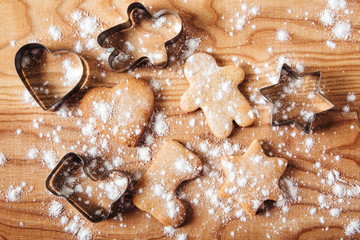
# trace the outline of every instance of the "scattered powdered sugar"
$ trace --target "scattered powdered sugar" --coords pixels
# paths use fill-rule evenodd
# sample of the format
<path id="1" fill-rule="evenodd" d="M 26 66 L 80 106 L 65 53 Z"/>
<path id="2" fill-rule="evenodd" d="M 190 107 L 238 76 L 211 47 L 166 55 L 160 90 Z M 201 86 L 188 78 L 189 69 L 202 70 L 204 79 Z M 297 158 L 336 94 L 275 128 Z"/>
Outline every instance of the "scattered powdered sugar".
<path id="1" fill-rule="evenodd" d="M 36 106 L 37 103 L 35 101 L 32 96 L 27 89 L 25 89 L 22 96 L 22 99 L 25 103 L 30 104 L 33 106 Z"/>
<path id="2" fill-rule="evenodd" d="M 20 186 L 17 186 L 11 185 L 8 190 L 7 193 L 6 197 L 8 201 L 12 202 L 16 202 L 19 201 L 22 193 L 23 189 L 27 184 L 26 182 L 22 182 Z"/>
<path id="3" fill-rule="evenodd" d="M 332 30 L 335 37 L 341 39 L 345 40 L 351 36 L 352 29 L 351 25 L 349 21 L 338 21 L 335 25 Z"/>
<path id="4" fill-rule="evenodd" d="M 356 99 L 356 95 L 353 93 L 349 93 L 347 97 L 347 101 L 352 102 L 354 102 Z"/>
<path id="5" fill-rule="evenodd" d="M 335 13 L 332 11 L 328 9 L 325 9 L 321 14 L 320 20 L 323 24 L 325 26 L 332 26 L 334 23 Z"/>
<path id="6" fill-rule="evenodd" d="M 69 232 L 70 233 L 75 235 L 79 230 L 81 226 L 80 219 L 78 216 L 74 216 L 74 219 L 65 227 L 65 231 Z"/>
<path id="7" fill-rule="evenodd" d="M 182 55 L 182 59 L 185 59 L 194 54 L 196 50 L 199 46 L 201 42 L 200 38 L 190 38 L 185 41 L 185 44 L 187 48 L 188 49 L 184 51 Z"/>
<path id="8" fill-rule="evenodd" d="M 36 148 L 31 148 L 28 152 L 27 157 L 32 160 L 36 158 L 38 156 L 39 152 L 40 151 Z"/>
<path id="9" fill-rule="evenodd" d="M 179 206 L 177 205 L 175 201 L 170 200 L 166 202 L 167 214 L 170 218 L 175 218 L 177 214 L 180 210 Z"/>
<path id="10" fill-rule="evenodd" d="M 169 130 L 169 128 L 165 120 L 166 119 L 166 115 L 164 113 L 160 112 L 155 115 L 154 128 L 154 132 L 159 136 L 163 136 L 167 134 Z"/>
<path id="11" fill-rule="evenodd" d="M 280 185 L 282 189 L 284 192 L 285 199 L 289 200 L 293 200 L 296 201 L 297 199 L 298 192 L 298 188 L 291 179 L 285 178 L 284 178 L 280 180 Z"/>
<path id="12" fill-rule="evenodd" d="M 64 205 L 60 203 L 57 201 L 53 200 L 51 203 L 51 204 L 49 208 L 49 216 L 58 218 L 60 215 L 64 210 Z"/>
<path id="13" fill-rule="evenodd" d="M 15 47 L 17 42 L 14 40 L 12 40 L 9 42 L 11 47 Z"/>
<path id="14" fill-rule="evenodd" d="M 360 233 L 360 224 L 359 220 L 355 220 L 351 221 L 346 227 L 345 230 L 345 234 L 348 236 L 353 235 L 357 233 Z"/>
<path id="15" fill-rule="evenodd" d="M 77 235 L 78 240 L 91 240 L 93 238 L 91 230 L 88 228 L 86 228 L 82 227 L 79 231 Z"/>
<path id="16" fill-rule="evenodd" d="M 83 69 L 82 68 L 74 67 L 74 63 L 70 60 L 69 59 L 65 59 L 62 63 L 63 69 L 64 67 L 65 72 L 63 80 L 64 80 L 63 85 L 66 86 L 70 86 L 77 82 L 81 79 L 83 73 Z"/>
<path id="17" fill-rule="evenodd" d="M 341 210 L 337 208 L 334 208 L 330 209 L 330 215 L 337 218 L 338 217 L 340 216 Z"/>
<path id="18" fill-rule="evenodd" d="M 336 43 L 330 40 L 329 39 L 326 43 L 328 47 L 330 47 L 332 49 L 336 49 L 336 45 L 337 47 Z"/>
<path id="19" fill-rule="evenodd" d="M 4 166 L 7 161 L 7 159 L 4 154 L 5 153 L 0 152 L 0 166 Z"/>
<path id="20" fill-rule="evenodd" d="M 126 177 L 116 176 L 116 177 L 112 182 L 106 183 L 100 183 L 99 186 L 100 189 L 104 189 L 106 192 L 108 198 L 113 201 L 119 198 L 123 192 L 122 190 L 125 190 L 127 186 L 128 182 L 127 178 Z"/>
<path id="21" fill-rule="evenodd" d="M 277 33 L 277 39 L 280 41 L 284 42 L 290 39 L 290 35 L 289 34 L 286 30 L 280 29 L 279 29 Z"/>
<path id="22" fill-rule="evenodd" d="M 178 234 L 176 240 L 188 240 L 188 235 L 184 233 L 180 233 L 182 234 Z"/>
<path id="23" fill-rule="evenodd" d="M 315 140 L 312 138 L 308 137 L 307 139 L 306 137 L 305 144 L 308 149 L 311 149 L 315 144 Z"/>
<path id="24" fill-rule="evenodd" d="M 94 34 L 96 31 L 98 27 L 98 20 L 94 17 L 89 16 L 89 17 L 84 18 L 80 23 L 80 27 L 81 33 L 80 32 L 81 37 L 85 38 L 86 37 L 90 34 Z M 79 19 L 80 21 L 80 18 Z"/>
<path id="25" fill-rule="evenodd" d="M 341 10 L 346 8 L 347 6 L 347 1 L 345 0 L 328 0 L 328 6 L 333 10 Z"/>
<path id="26" fill-rule="evenodd" d="M 165 228 L 164 226 L 164 232 L 167 236 L 171 237 L 175 236 L 177 230 L 174 228 L 170 226 L 166 226 Z"/>
<path id="27" fill-rule="evenodd" d="M 62 39 L 62 33 L 61 29 L 57 26 L 53 26 L 53 25 L 49 27 L 48 31 L 51 36 L 54 39 L 52 40 L 58 41 Z"/>
<path id="28" fill-rule="evenodd" d="M 149 147 L 139 147 L 138 149 L 137 147 L 137 152 L 140 160 L 145 161 L 146 161 L 146 162 L 151 160 L 151 151 Z"/>
<path id="29" fill-rule="evenodd" d="M 77 53 L 81 53 L 83 51 L 83 47 L 80 41 L 77 41 L 76 45 L 75 43 L 75 50 Z"/>
<path id="30" fill-rule="evenodd" d="M 187 160 L 188 159 L 182 158 L 178 158 L 175 163 L 175 169 L 181 172 L 186 173 L 192 173 L 194 172 L 194 168 L 191 165 Z"/>
<path id="31" fill-rule="evenodd" d="M 48 151 L 44 151 L 43 154 L 43 160 L 45 164 L 46 164 L 48 168 L 53 169 L 56 167 L 57 162 L 57 158 L 55 154 L 52 150 Z"/>
<path id="32" fill-rule="evenodd" d="M 93 106 L 94 110 L 96 116 L 100 117 L 104 124 L 105 123 L 110 119 L 113 110 L 111 105 L 110 104 L 103 101 L 99 101 L 101 102 L 93 102 Z"/>

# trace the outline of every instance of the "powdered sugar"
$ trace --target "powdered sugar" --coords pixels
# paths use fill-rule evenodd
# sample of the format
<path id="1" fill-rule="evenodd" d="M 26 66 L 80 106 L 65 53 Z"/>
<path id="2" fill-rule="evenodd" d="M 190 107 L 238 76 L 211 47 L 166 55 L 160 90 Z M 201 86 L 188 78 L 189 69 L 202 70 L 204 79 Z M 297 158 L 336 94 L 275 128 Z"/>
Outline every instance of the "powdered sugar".
<path id="1" fill-rule="evenodd" d="M 164 113 L 160 112 L 155 115 L 154 127 L 154 131 L 158 136 L 162 136 L 166 135 L 169 130 L 169 128 L 165 120 L 166 119 L 166 115 Z"/>
<path id="2" fill-rule="evenodd" d="M 75 67 L 73 62 L 68 59 L 65 59 L 62 63 L 63 68 L 65 71 L 64 77 L 63 80 L 63 85 L 66 86 L 71 86 L 78 82 L 81 78 L 83 73 L 83 70 L 84 69 Z"/>
<path id="3" fill-rule="evenodd" d="M 334 16 L 335 18 L 335 13 L 332 11 L 328 9 L 325 9 L 321 14 L 320 20 L 323 24 L 325 26 L 331 26 L 333 25 L 335 21 Z"/>
<path id="4" fill-rule="evenodd" d="M 62 29 L 61 31 L 60 27 L 56 26 L 53 26 L 53 25 L 49 27 L 48 31 L 49 33 L 53 39 L 53 40 L 58 41 L 62 39 Z"/>
<path id="5" fill-rule="evenodd" d="M 86 228 L 82 227 L 79 231 L 77 235 L 78 240 L 91 240 L 93 238 L 91 230 L 88 228 Z"/>
<path id="6" fill-rule="evenodd" d="M 101 102 L 93 102 L 93 108 L 96 116 L 101 118 L 102 122 L 105 123 L 109 120 L 112 114 L 113 109 L 111 105 L 110 104 L 103 101 L 99 101 Z"/>
<path id="7" fill-rule="evenodd" d="M 43 154 L 43 160 L 45 164 L 46 164 L 48 168 L 53 169 L 54 169 L 57 163 L 57 158 L 55 154 L 52 150 L 48 151 L 44 151 Z"/>
<path id="8" fill-rule="evenodd" d="M 7 159 L 4 154 L 5 153 L 0 152 L 0 166 L 4 166 L 7 161 Z"/>
<path id="9" fill-rule="evenodd" d="M 349 21 L 338 21 L 335 25 L 332 31 L 336 38 L 342 39 L 344 40 L 348 39 L 351 35 L 352 29 L 351 25 Z"/>
<path id="10" fill-rule="evenodd" d="M 53 200 L 51 203 L 50 207 L 49 208 L 49 216 L 53 217 L 58 218 L 60 215 L 64 210 L 64 205 L 60 203 L 57 201 Z"/>
<path id="11" fill-rule="evenodd" d="M 81 37 L 85 38 L 86 37 L 90 34 L 94 34 L 96 31 L 98 27 L 98 22 L 96 18 L 90 16 L 85 18 L 79 24 L 81 32 L 80 33 Z M 79 19 L 80 21 L 80 18 Z"/>
<path id="12" fill-rule="evenodd" d="M 353 235 L 357 233 L 360 233 L 360 224 L 359 220 L 355 220 L 351 221 L 346 227 L 345 230 L 345 234 L 348 236 Z"/>
<path id="13" fill-rule="evenodd" d="M 149 147 L 141 147 L 137 148 L 138 155 L 140 160 L 145 161 L 146 161 L 146 162 L 151 160 L 151 152 Z"/>
<path id="14" fill-rule="evenodd" d="M 39 150 L 36 148 L 31 148 L 28 152 L 27 156 L 28 158 L 28 159 L 32 160 L 36 158 L 37 158 L 38 154 L 39 154 Z"/>
<path id="15" fill-rule="evenodd" d="M 27 184 L 26 182 L 22 182 L 20 186 L 11 185 L 8 190 L 7 193 L 6 197 L 8 201 L 12 202 L 16 202 L 19 201 L 24 187 L 28 185 Z"/>
<path id="16" fill-rule="evenodd" d="M 285 31 L 287 30 L 279 29 L 277 33 L 277 39 L 280 41 L 284 42 L 290 39 L 290 37 L 289 32 Z"/>

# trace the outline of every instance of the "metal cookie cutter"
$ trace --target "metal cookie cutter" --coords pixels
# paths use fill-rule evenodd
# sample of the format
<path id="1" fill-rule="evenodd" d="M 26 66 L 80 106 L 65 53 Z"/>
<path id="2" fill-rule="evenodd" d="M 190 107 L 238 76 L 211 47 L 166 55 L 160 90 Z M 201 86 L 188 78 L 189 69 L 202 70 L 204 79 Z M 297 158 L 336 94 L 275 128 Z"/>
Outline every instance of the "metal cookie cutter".
<path id="1" fill-rule="evenodd" d="M 73 51 L 65 49 L 51 51 L 43 45 L 36 43 L 33 43 L 22 46 L 15 55 L 15 67 L 18 74 L 23 83 L 31 95 L 40 106 L 45 110 L 58 107 L 84 86 L 88 79 L 89 73 L 89 66 L 85 60 Z"/>
<path id="2" fill-rule="evenodd" d="M 95 223 L 100 222 L 108 218 L 118 206 L 119 202 L 125 201 L 123 197 L 127 191 L 130 180 L 121 171 L 113 170 L 101 176 L 97 179 L 88 174 L 84 161 L 75 153 L 68 153 L 61 160 L 47 178 L 46 183 L 47 189 L 55 195 L 63 197 L 90 221 Z"/>
<path id="3" fill-rule="evenodd" d="M 113 70 L 125 71 L 146 60 L 149 60 L 151 64 L 157 68 L 165 68 L 168 64 L 168 57 L 166 49 L 168 45 L 172 44 L 180 38 L 183 29 L 181 20 L 178 14 L 171 10 L 161 10 L 153 15 L 140 3 L 135 2 L 130 4 L 127 10 L 128 17 L 128 21 L 113 27 L 103 32 L 98 36 L 97 40 L 100 46 L 111 51 L 112 51 L 108 59 L 108 63 Z"/>
<path id="4" fill-rule="evenodd" d="M 284 63 L 280 72 L 279 79 L 277 84 L 260 89 L 260 92 L 266 101 L 272 103 L 272 112 L 271 121 L 272 125 L 276 126 L 294 122 L 298 126 L 306 133 L 311 133 L 312 125 L 316 115 L 321 114 L 333 108 L 334 104 L 327 99 L 320 91 L 321 72 L 316 72 L 301 76 L 294 71 L 291 67 Z"/>

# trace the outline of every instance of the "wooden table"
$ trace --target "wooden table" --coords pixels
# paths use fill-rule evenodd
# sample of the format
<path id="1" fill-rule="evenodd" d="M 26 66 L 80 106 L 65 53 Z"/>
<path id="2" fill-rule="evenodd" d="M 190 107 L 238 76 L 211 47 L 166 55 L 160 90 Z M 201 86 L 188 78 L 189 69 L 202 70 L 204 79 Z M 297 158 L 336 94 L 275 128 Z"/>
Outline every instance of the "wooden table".
<path id="1" fill-rule="evenodd" d="M 64 204 L 65 210 L 61 216 L 67 216 L 71 221 L 78 212 L 63 199 L 51 195 L 45 187 L 45 180 L 51 170 L 44 164 L 43 157 L 45 151 L 53 151 L 58 160 L 75 146 L 78 153 L 89 140 L 82 135 L 78 121 L 85 120 L 77 113 L 82 95 L 89 89 L 100 86 L 112 87 L 119 79 L 138 74 L 155 87 L 155 111 L 165 113 L 169 131 L 164 137 L 155 136 L 155 142 L 150 146 L 153 157 L 164 139 L 174 139 L 189 145 L 207 167 L 198 181 L 190 181 L 182 185 L 178 192 L 184 195 L 188 208 L 188 218 L 183 226 L 178 229 L 174 238 L 183 232 L 191 239 L 233 239 L 267 239 L 332 239 L 349 238 L 344 229 L 351 222 L 360 218 L 360 198 L 359 191 L 353 197 L 334 195 L 334 186 L 345 186 L 347 190 L 356 190 L 360 184 L 360 132 L 357 116 L 360 100 L 360 61 L 359 46 L 360 2 L 348 0 L 347 10 L 333 11 L 339 21 L 350 21 L 352 28 L 351 37 L 345 40 L 335 38 L 331 27 L 326 27 L 319 21 L 322 10 L 328 8 L 326 0 L 249 0 L 207 1 L 183 0 L 165 1 L 153 0 L 144 2 L 153 12 L 163 9 L 177 10 L 183 20 L 184 32 L 178 43 L 169 49 L 176 61 L 171 61 L 169 67 L 161 70 L 144 65 L 133 71 L 122 73 L 112 71 L 103 59 L 97 59 L 104 50 L 99 47 L 88 50 L 85 46 L 89 39 L 95 39 L 100 32 L 127 19 L 126 10 L 131 1 L 80 1 L 0 0 L 1 31 L 0 42 L 0 152 L 4 153 L 8 161 L 0 170 L 0 238 L 5 239 L 68 239 L 77 237 L 65 231 L 60 219 L 49 216 L 49 206 L 54 199 Z M 216 59 L 219 65 L 239 64 L 246 71 L 246 79 L 239 88 L 255 110 L 256 120 L 252 127 L 243 128 L 236 127 L 231 136 L 224 140 L 216 139 L 205 124 L 202 110 L 188 114 L 179 109 L 179 101 L 188 86 L 181 72 L 188 50 L 189 43 L 200 43 L 195 52 L 210 52 Z M 216 207 L 209 197 L 215 196 L 225 179 L 220 167 L 218 158 L 202 150 L 205 142 L 211 150 L 218 147 L 223 154 L 226 150 L 223 144 L 240 145 L 233 154 L 242 154 L 254 138 L 262 141 L 266 153 L 288 159 L 289 164 L 283 176 L 298 191 L 287 193 L 286 187 L 281 187 L 288 199 L 285 207 L 276 207 L 251 219 L 244 214 L 246 220 L 236 217 L 236 210 L 231 203 L 218 199 L 222 206 Z M 25 102 L 23 98 L 25 89 L 14 68 L 14 55 L 23 44 L 38 41 L 53 50 L 62 48 L 73 49 L 78 40 L 84 45 L 84 51 L 80 54 L 90 63 L 91 75 L 85 90 L 79 92 L 57 112 L 46 112 L 37 106 Z M 278 74 L 278 65 L 285 60 L 294 66 L 298 63 L 305 67 L 305 72 L 322 71 L 321 87 L 325 94 L 335 105 L 334 109 L 318 118 L 315 123 L 316 127 L 312 134 L 304 134 L 296 127 L 289 125 L 275 128 L 270 125 L 270 105 L 260 102 L 259 89 L 270 84 Z M 82 217 L 82 226 L 91 230 L 94 239 L 158 239 L 167 238 L 163 226 L 157 221 L 134 207 L 122 214 L 121 219 L 109 219 L 101 223 L 92 224 Z M 134 176 L 144 173 L 151 163 L 142 162 L 138 157 L 136 149 L 125 148 L 123 155 L 125 163 L 120 169 Z M 99 27 L 87 38 L 81 38 L 78 34 L 81 30 L 78 22 L 74 22 L 72 16 L 77 10 L 98 18 Z M 22 182 L 27 182 L 18 201 L 10 202 L 6 195 L 10 186 L 20 186 Z M 110 141 L 100 165 L 117 154 L 117 144 Z M 55 41 L 47 31 L 51 25 L 59 27 L 62 33 L 62 40 Z M 276 39 L 279 28 L 289 32 L 290 39 L 283 42 Z M 28 151 L 33 148 L 39 149 L 39 155 L 34 159 L 29 159 Z M 332 183 L 327 176 L 334 170 L 341 174 Z M 243 29 L 236 23 L 245 13 L 247 17 Z M 307 151 L 306 142 L 308 138 L 314 139 L 314 146 Z M 332 216 L 330 211 L 335 208 L 342 209 L 339 216 Z M 355 101 L 348 102 L 348 93 L 354 93 L 357 97 Z M 326 44 L 329 39 L 337 44 L 334 50 Z M 188 124 L 191 119 L 197 120 L 194 129 Z M 234 209 L 228 213 L 223 213 L 226 206 Z M 57 143 L 53 140 L 56 134 L 62 140 Z M 193 204 L 194 197 L 199 199 L 198 205 Z M 209 213 L 209 209 L 215 209 L 215 214 Z M 343 110 L 345 106 L 349 107 L 349 112 Z M 352 238 L 360 238 L 358 233 Z M 318 198 L 326 200 L 324 204 Z"/>

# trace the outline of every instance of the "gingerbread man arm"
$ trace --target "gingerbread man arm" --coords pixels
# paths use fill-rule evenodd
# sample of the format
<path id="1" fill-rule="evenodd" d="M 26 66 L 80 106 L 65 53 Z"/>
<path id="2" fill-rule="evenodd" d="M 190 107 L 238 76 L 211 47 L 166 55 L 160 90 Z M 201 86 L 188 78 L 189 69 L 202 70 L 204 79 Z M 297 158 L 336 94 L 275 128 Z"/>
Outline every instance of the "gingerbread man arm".
<path id="1" fill-rule="evenodd" d="M 187 90 L 181 98 L 180 105 L 183 110 L 187 112 L 192 112 L 196 110 L 200 107 L 201 100 L 199 99 L 198 101 L 196 98 L 197 95 L 194 90 L 190 88 L 190 89 Z"/>

